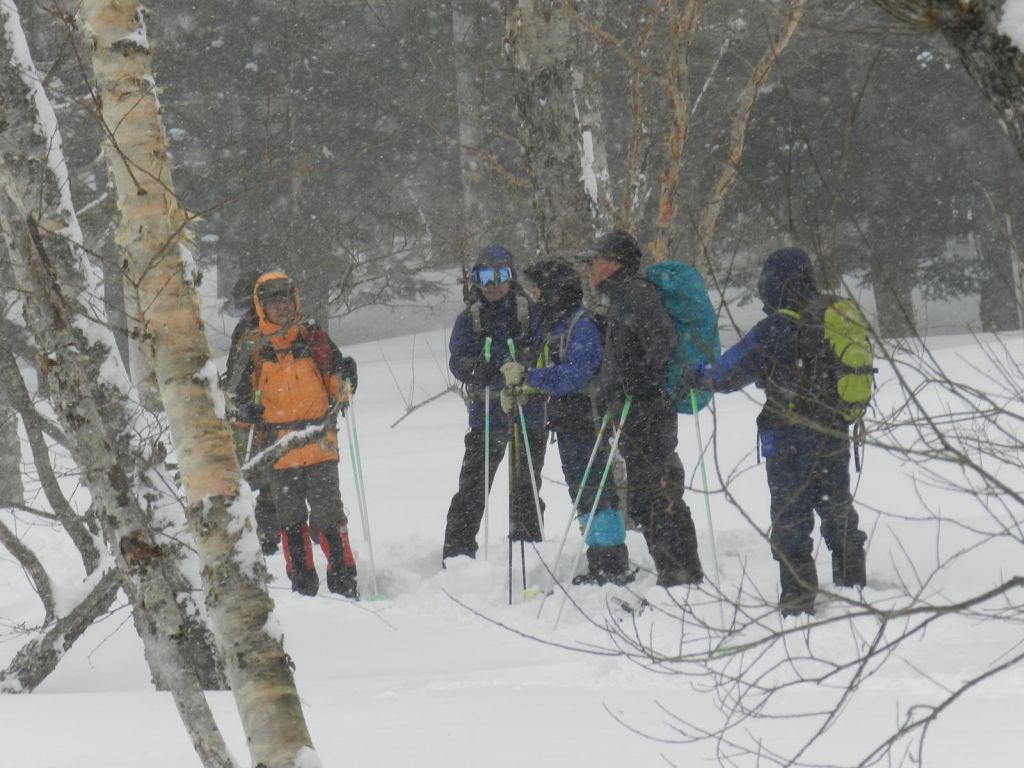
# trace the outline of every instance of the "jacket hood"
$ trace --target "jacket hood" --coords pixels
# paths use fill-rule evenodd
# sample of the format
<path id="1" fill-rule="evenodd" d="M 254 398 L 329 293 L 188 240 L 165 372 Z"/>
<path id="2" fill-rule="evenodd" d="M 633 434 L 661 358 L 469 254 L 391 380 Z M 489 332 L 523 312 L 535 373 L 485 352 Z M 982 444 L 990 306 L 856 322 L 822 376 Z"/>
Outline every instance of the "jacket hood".
<path id="1" fill-rule="evenodd" d="M 772 313 L 782 309 L 800 311 L 819 295 L 815 282 L 813 266 L 807 253 L 800 248 L 789 247 L 777 250 L 770 254 L 763 265 L 758 283 L 758 292 L 766 313 Z"/>
<path id="2" fill-rule="evenodd" d="M 264 302 L 268 296 L 283 293 L 290 295 L 294 303 L 296 312 L 296 323 L 298 323 L 301 316 L 301 305 L 298 288 L 290 278 L 283 272 L 269 272 L 260 276 L 253 286 L 252 298 L 254 308 L 259 319 L 261 330 L 265 333 L 273 332 L 279 330 L 281 326 L 271 323 L 265 315 Z"/>

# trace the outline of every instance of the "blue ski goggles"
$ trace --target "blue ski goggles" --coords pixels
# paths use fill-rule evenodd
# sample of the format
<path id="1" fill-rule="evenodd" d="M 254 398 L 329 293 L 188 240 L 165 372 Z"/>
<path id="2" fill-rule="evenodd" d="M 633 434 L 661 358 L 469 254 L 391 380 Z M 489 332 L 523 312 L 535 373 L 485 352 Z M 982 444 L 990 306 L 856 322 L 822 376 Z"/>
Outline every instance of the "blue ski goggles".
<path id="1" fill-rule="evenodd" d="M 482 287 L 496 286 L 501 285 L 512 280 L 512 269 L 508 266 L 497 267 L 483 266 L 478 266 L 473 268 L 472 275 L 475 282 Z"/>

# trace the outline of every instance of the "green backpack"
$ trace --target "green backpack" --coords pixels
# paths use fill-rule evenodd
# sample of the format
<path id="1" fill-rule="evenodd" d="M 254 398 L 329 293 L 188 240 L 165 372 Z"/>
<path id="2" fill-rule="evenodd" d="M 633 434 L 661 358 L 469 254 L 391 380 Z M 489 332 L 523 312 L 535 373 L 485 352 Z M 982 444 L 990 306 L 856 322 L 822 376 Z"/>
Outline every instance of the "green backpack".
<path id="1" fill-rule="evenodd" d="M 861 420 L 870 402 L 874 388 L 874 358 L 868 326 L 858 306 L 853 300 L 830 295 L 820 295 L 799 316 L 798 349 L 801 374 L 800 391 L 795 411 L 827 426 L 839 423 L 848 426 Z"/>

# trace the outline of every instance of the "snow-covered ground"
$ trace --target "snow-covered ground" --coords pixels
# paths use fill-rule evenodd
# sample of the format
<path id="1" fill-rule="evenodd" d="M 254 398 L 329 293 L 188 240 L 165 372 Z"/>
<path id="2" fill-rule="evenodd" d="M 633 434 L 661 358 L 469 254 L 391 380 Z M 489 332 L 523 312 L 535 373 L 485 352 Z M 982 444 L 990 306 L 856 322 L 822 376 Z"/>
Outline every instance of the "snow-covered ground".
<path id="1" fill-rule="evenodd" d="M 442 572 L 440 557 L 446 510 L 457 481 L 465 419 L 460 399 L 450 394 L 394 425 L 410 399 L 419 402 L 445 387 L 445 341 L 442 331 L 353 346 L 341 345 L 360 362 L 358 417 L 379 591 L 373 595 L 369 557 L 347 461 L 340 468 L 365 600 L 352 604 L 326 592 L 311 600 L 290 593 L 280 555 L 270 558 L 273 594 L 317 751 L 326 766 L 443 768 L 772 764 L 770 759 L 735 754 L 728 742 L 677 743 L 682 720 L 716 728 L 739 689 L 703 674 L 703 666 L 685 661 L 653 669 L 628 654 L 627 638 L 640 639 L 667 655 L 704 655 L 719 641 L 726 646 L 712 666 L 727 675 L 745 665 L 740 683 L 752 684 L 820 674 L 828 660 L 845 660 L 876 636 L 876 618 L 844 619 L 850 609 L 833 600 L 819 614 L 835 621 L 810 632 L 756 604 L 756 593 L 775 599 L 778 576 L 761 533 L 767 523 L 767 487 L 754 453 L 757 392 L 716 398 L 717 436 L 709 460 L 711 534 L 696 466 L 699 452 L 692 419 L 680 417 L 680 453 L 695 488 L 689 491 L 708 579 L 730 595 L 741 588 L 754 624 L 723 640 L 699 624 L 732 623 L 732 608 L 717 601 L 711 585 L 694 590 L 657 588 L 642 537 L 629 533 L 630 557 L 644 569 L 632 588 L 576 588 L 556 630 L 553 626 L 561 596 L 549 598 L 539 618 L 540 597 L 522 595 L 517 552 L 515 600 L 508 605 L 505 485 L 502 472 L 492 492 L 488 559 L 459 560 Z M 33 768 L 168 768 L 198 764 L 168 694 L 154 693 L 130 618 L 123 608 L 90 630 L 34 695 L 0 697 L 0 764 Z M 939 479 L 958 479 L 959 470 L 936 466 L 937 476 L 878 448 L 868 448 L 864 473 L 855 478 L 863 528 L 869 532 L 869 582 L 865 598 L 894 606 L 905 584 L 932 601 L 951 601 L 981 591 L 1022 570 L 1020 507 L 1001 509 L 940 485 Z M 859 683 L 820 741 L 799 759 L 814 764 L 855 765 L 919 704 L 939 702 L 959 685 L 1021 652 L 1021 624 L 984 621 L 985 604 L 970 616 L 945 618 L 868 665 L 874 673 Z M 973 687 L 943 712 L 928 734 L 923 758 L 926 766 L 1008 768 L 1024 764 L 1020 735 L 1024 672 L 1018 664 Z M 0 552 L 0 664 L 5 664 L 23 640 L 14 630 L 40 620 L 38 604 L 13 560 Z M 727 737 L 790 756 L 824 721 L 783 718 L 743 722 Z M 986 387 L 997 366 L 972 337 L 932 339 L 937 361 L 966 382 Z M 553 560 L 571 508 L 552 447 L 542 490 L 548 509 L 542 555 Z M 766 705 L 765 714 L 807 712 L 834 702 L 845 673 L 820 684 L 794 688 Z M 248 765 L 245 743 L 230 694 L 213 693 L 211 703 L 236 758 Z M 1020 426 L 1006 424 L 1018 437 L 1001 477 L 1019 495 L 1023 488 Z M 785 641 L 750 655 L 733 654 L 740 644 L 784 627 L 793 630 Z M 879 412 L 889 415 L 902 396 L 889 367 L 882 365 Z M 49 563 L 68 554 L 47 529 L 30 531 Z M 995 359 L 1024 361 L 1024 339 L 1006 338 Z M 527 584 L 542 587 L 545 571 L 535 553 L 527 551 Z M 961 408 L 923 390 L 936 413 Z M 652 605 L 632 615 L 614 602 L 616 595 L 635 607 L 645 597 Z M 817 552 L 822 584 L 830 584 L 828 552 Z M 573 528 L 562 568 L 579 547 Z M 705 439 L 712 433 L 712 415 L 700 417 Z M 685 600 L 689 607 L 683 624 L 672 616 Z M 1001 525 L 1011 536 L 990 537 Z M 719 491 L 727 477 L 731 500 Z M 1006 598 L 1020 603 L 1019 589 Z"/>

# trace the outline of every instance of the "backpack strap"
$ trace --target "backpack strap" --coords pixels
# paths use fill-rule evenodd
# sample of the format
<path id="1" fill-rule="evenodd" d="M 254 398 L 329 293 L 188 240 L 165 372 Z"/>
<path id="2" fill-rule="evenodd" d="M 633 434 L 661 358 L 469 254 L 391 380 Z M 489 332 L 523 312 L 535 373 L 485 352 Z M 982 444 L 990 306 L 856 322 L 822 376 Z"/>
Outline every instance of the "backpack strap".
<path id="1" fill-rule="evenodd" d="M 514 336 L 519 337 L 530 326 L 529 301 L 522 292 L 515 292 L 516 312 L 516 326 Z M 469 306 L 469 310 L 471 322 L 471 327 L 475 335 L 482 336 L 488 335 L 483 327 L 481 301 L 477 300 Z"/>
<path id="2" fill-rule="evenodd" d="M 475 335 L 480 336 L 485 335 L 482 327 L 481 310 L 481 302 L 478 300 L 472 303 L 469 307 L 471 322 L 471 327 Z"/>
<path id="3" fill-rule="evenodd" d="M 574 329 L 576 325 L 587 313 L 586 307 L 580 306 L 570 319 L 565 330 L 561 335 L 559 339 L 558 350 L 558 362 L 561 363 L 565 362 L 569 343 Z"/>

